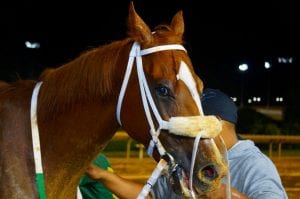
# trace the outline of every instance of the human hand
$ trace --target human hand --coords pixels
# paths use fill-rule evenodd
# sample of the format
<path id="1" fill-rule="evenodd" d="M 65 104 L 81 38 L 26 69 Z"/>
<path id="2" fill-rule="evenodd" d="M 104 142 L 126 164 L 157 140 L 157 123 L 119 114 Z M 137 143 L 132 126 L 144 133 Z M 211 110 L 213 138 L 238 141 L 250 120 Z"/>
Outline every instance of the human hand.
<path id="1" fill-rule="evenodd" d="M 211 192 L 206 195 L 207 196 L 203 198 L 207 199 L 226 199 L 226 185 L 222 184 L 216 189 L 216 190 Z"/>
<path id="2" fill-rule="evenodd" d="M 228 185 L 222 184 L 214 191 L 209 193 L 208 193 L 205 199 L 226 199 L 226 186 Z M 231 187 L 230 191 L 231 193 L 231 198 L 234 199 L 247 199 L 250 197 L 248 197 L 242 193 L 235 189 Z"/>
<path id="3" fill-rule="evenodd" d="M 91 179 L 96 180 L 101 180 L 107 171 L 93 164 L 89 164 L 91 165 L 88 165 L 85 171 L 86 175 L 88 175 Z"/>

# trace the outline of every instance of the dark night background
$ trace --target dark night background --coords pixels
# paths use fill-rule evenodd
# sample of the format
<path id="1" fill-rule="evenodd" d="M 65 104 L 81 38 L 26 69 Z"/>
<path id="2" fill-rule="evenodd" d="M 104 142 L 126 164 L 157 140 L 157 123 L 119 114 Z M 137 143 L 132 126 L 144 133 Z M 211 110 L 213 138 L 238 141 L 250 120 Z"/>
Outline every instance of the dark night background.
<path id="1" fill-rule="evenodd" d="M 186 0 L 134 0 L 136 10 L 148 25 L 152 28 L 162 22 L 169 22 L 175 13 L 179 10 L 183 10 L 186 28 L 185 37 L 186 45 L 193 62 L 195 69 L 207 87 L 219 88 L 232 96 L 240 97 L 242 81 L 245 95 L 244 99 L 255 96 L 259 96 L 263 99 L 259 104 L 266 104 L 266 98 L 268 91 L 272 96 L 270 103 L 276 106 L 275 97 L 282 96 L 285 104 L 290 96 L 299 95 L 299 77 L 298 73 L 299 61 L 298 51 L 299 43 L 299 10 L 295 2 L 286 1 L 266 3 L 252 1 L 226 2 Z M 130 0 L 110 1 L 35 1 L 31 0 L 6 3 L 1 2 L 0 11 L 1 42 L 0 49 L 0 80 L 12 81 L 20 78 L 25 79 L 32 78 L 36 79 L 42 70 L 47 67 L 57 67 L 77 57 L 81 52 L 93 47 L 126 37 L 126 22 L 129 4 Z M 40 49 L 30 49 L 25 47 L 25 41 L 40 42 Z M 237 69 L 241 63 L 248 63 L 249 70 L 243 73 Z M 279 63 L 277 58 L 292 59 L 292 63 Z M 268 72 L 264 67 L 264 61 L 269 61 L 272 67 Z"/>

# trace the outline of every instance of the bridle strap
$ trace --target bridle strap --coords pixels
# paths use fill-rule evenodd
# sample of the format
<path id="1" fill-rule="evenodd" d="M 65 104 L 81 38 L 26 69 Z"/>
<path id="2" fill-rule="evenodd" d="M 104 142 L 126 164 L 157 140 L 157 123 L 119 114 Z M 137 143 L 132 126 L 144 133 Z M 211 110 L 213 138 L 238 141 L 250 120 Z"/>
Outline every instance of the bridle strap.
<path id="1" fill-rule="evenodd" d="M 147 99 L 148 99 L 151 106 L 153 112 L 156 118 L 159 123 L 163 123 L 163 121 L 160 116 L 151 95 L 150 90 L 147 83 L 143 69 L 142 61 L 141 56 L 147 55 L 150 54 L 161 51 L 170 50 L 182 50 L 186 52 L 185 48 L 182 45 L 174 44 L 157 46 L 146 49 L 141 50 L 138 42 L 134 42 L 131 49 L 129 54 L 129 58 L 121 88 L 118 100 L 116 116 L 119 124 L 122 125 L 121 120 L 121 112 L 122 104 L 125 94 L 128 83 L 133 66 L 134 61 L 136 58 L 136 64 L 138 69 L 138 65 L 142 66 L 139 73 L 138 72 L 138 77 L 142 79 L 140 83 L 140 88 L 145 86 L 145 90 L 147 94 Z M 163 125 L 158 124 L 161 126 Z"/>
<path id="2" fill-rule="evenodd" d="M 142 199 L 146 198 L 149 193 L 159 177 L 160 177 L 161 173 L 165 168 L 167 165 L 167 161 L 161 158 L 155 169 L 152 173 L 147 182 L 140 193 L 139 194 L 137 198 L 138 199 Z"/>
<path id="3" fill-rule="evenodd" d="M 152 155 L 154 145 L 156 145 L 161 156 L 165 154 L 165 150 L 161 144 L 158 138 L 159 133 L 162 128 L 166 126 L 165 123 L 168 121 L 164 121 L 161 117 L 155 104 L 150 91 L 145 75 L 143 68 L 142 59 L 141 55 L 146 55 L 151 54 L 155 52 L 169 50 L 181 50 L 186 51 L 182 45 L 174 44 L 167 45 L 163 45 L 141 50 L 138 42 L 134 42 L 131 49 L 129 54 L 129 58 L 126 70 L 122 84 L 117 106 L 117 119 L 120 125 L 122 125 L 121 120 L 121 112 L 122 104 L 132 69 L 133 68 L 134 60 L 136 61 L 137 72 L 142 101 L 148 123 L 150 127 L 150 133 L 152 137 L 151 141 L 148 148 L 148 154 Z M 154 115 L 158 124 L 158 129 L 155 129 L 154 122 L 151 115 L 151 110 Z"/>
<path id="4" fill-rule="evenodd" d="M 140 52 L 140 56 L 151 54 L 155 52 L 157 52 L 167 50 L 181 50 L 186 52 L 186 49 L 181 45 L 175 44 L 172 44 L 168 45 L 162 45 L 153 47 L 146 49 L 141 50 Z"/>
<path id="5" fill-rule="evenodd" d="M 148 154 L 152 156 L 153 150 L 155 145 L 161 157 L 162 156 L 165 155 L 166 151 L 162 145 L 158 137 L 161 129 L 163 125 L 165 121 L 161 117 L 155 104 L 151 94 L 143 68 L 142 60 L 141 56 L 150 54 L 156 52 L 166 50 L 185 50 L 183 46 L 179 45 L 164 45 L 146 49 L 142 50 L 140 49 L 140 45 L 135 41 L 130 52 L 128 63 L 118 100 L 117 109 L 117 120 L 121 126 L 121 120 L 120 115 L 121 113 L 122 103 L 125 93 L 130 76 L 133 66 L 134 59 L 136 59 L 136 65 L 140 91 L 143 105 L 145 113 L 148 123 L 150 127 L 150 132 L 152 139 L 151 139 L 147 150 Z M 138 199 L 145 198 L 148 194 L 160 175 L 162 171 L 167 165 L 165 160 L 161 159 L 156 168 L 153 172 L 147 183 L 143 188 L 138 197 Z M 159 125 L 158 129 L 156 129 L 151 114 L 151 109 Z"/>
<path id="6" fill-rule="evenodd" d="M 129 55 L 129 58 L 126 70 L 122 84 L 117 106 L 117 120 L 121 126 L 121 118 L 120 118 L 123 99 L 125 95 L 126 90 L 132 69 L 134 64 L 134 60 L 136 60 L 136 64 L 140 88 L 142 100 L 143 105 L 148 123 L 150 127 L 150 133 L 152 137 L 151 141 L 148 148 L 148 152 L 151 152 L 155 146 L 156 146 L 160 155 L 162 156 L 167 154 L 158 137 L 161 129 L 168 129 L 168 121 L 164 121 L 161 117 L 155 104 L 150 91 L 143 69 L 142 60 L 141 56 L 150 54 L 155 52 L 167 50 L 181 50 L 186 51 L 182 45 L 173 44 L 169 45 L 164 45 L 150 48 L 142 50 L 140 50 L 140 45 L 136 42 L 134 42 Z M 42 82 L 38 82 L 35 87 L 33 91 L 31 102 L 31 127 L 33 147 L 36 176 L 38 193 L 40 199 L 46 199 L 46 194 L 45 187 L 42 164 L 40 144 L 38 127 L 37 120 L 37 99 L 38 95 Z M 156 181 L 166 164 L 162 163 L 158 165 L 157 164 L 157 168 L 153 173 L 152 177 L 149 182 L 151 181 L 151 186 L 145 189 L 147 190 L 143 193 L 145 194 L 150 190 L 152 186 Z M 200 101 L 198 103 L 197 98 L 199 98 L 198 93 L 195 92 L 195 85 L 192 85 L 192 88 L 189 88 L 201 114 L 203 115 L 203 113 Z M 197 135 L 194 143 L 193 156 L 193 161 L 192 165 L 194 166 L 197 150 L 201 134 Z M 190 84 L 188 79 L 182 78 L 186 75 L 182 75 L 180 71 L 176 78 L 183 80 L 182 81 L 187 84 Z M 152 118 L 150 110 L 149 105 L 158 123 L 158 129 L 156 129 Z M 192 188 L 192 178 L 190 178 L 190 185 Z M 190 171 L 193 172 L 193 169 Z"/>
<path id="7" fill-rule="evenodd" d="M 201 138 L 201 134 L 200 134 L 198 135 L 197 135 L 194 141 L 192 156 L 191 163 L 190 173 L 189 176 L 190 176 L 189 181 L 189 186 L 191 189 L 190 193 L 192 198 L 196 198 L 195 195 L 195 194 L 192 187 L 193 187 L 193 180 L 192 180 L 193 178 L 194 168 L 196 157 L 198 150 L 199 143 Z"/>
<path id="8" fill-rule="evenodd" d="M 35 86 L 33 92 L 31 100 L 31 107 L 30 111 L 31 119 L 31 127 L 32 139 L 33 151 L 35 167 L 37 189 L 39 196 L 40 199 L 46 199 L 46 195 L 44 178 L 43 171 L 41 153 L 40 142 L 38 126 L 37 121 L 37 100 L 39 91 L 42 84 L 42 82 L 38 82 Z"/>
<path id="9" fill-rule="evenodd" d="M 125 74 L 123 80 L 119 96 L 117 106 L 117 110 L 116 114 L 117 120 L 120 125 L 122 125 L 120 116 L 121 114 L 121 110 L 123 99 L 125 95 L 126 90 L 131 73 L 132 72 L 133 64 L 134 61 L 136 56 L 136 48 L 138 44 L 137 42 L 134 42 L 129 54 L 129 59 L 127 65 Z"/>
<path id="10" fill-rule="evenodd" d="M 142 56 L 154 53 L 159 51 L 172 50 L 181 50 L 186 51 L 182 45 L 173 44 L 169 45 L 163 45 L 141 50 L 138 42 L 134 42 L 129 54 L 129 58 L 126 70 L 122 84 L 120 94 L 118 100 L 117 109 L 116 113 L 119 124 L 121 125 L 121 112 L 122 104 L 125 94 L 134 63 L 134 60 L 136 60 L 137 73 L 142 101 L 145 113 L 150 129 L 150 133 L 152 138 L 150 141 L 147 152 L 151 157 L 155 145 L 161 157 L 167 154 L 158 137 L 161 129 L 170 130 L 172 126 L 169 127 L 170 121 L 166 121 L 162 119 L 156 106 L 150 91 L 144 71 L 143 66 L 142 60 Z M 203 112 L 199 94 L 197 90 L 196 82 L 193 80 L 192 75 L 187 65 L 182 61 L 180 67 L 178 74 L 176 76 L 177 80 L 183 81 L 187 86 L 198 108 L 200 115 L 204 115 Z M 146 184 L 143 189 L 138 198 L 142 198 L 146 197 L 150 190 L 152 186 L 156 181 L 160 174 L 163 169 L 161 167 L 159 163 L 156 170 L 154 170 L 148 182 L 151 181 L 151 183 Z M 192 166 L 190 175 L 189 184 L 191 188 L 191 195 L 194 199 L 195 195 L 192 189 L 192 179 L 196 157 L 198 149 L 199 142 L 202 135 L 200 130 L 200 132 L 196 134 L 194 144 L 192 159 Z M 156 129 L 151 113 L 153 113 L 158 124 L 158 128 Z"/>

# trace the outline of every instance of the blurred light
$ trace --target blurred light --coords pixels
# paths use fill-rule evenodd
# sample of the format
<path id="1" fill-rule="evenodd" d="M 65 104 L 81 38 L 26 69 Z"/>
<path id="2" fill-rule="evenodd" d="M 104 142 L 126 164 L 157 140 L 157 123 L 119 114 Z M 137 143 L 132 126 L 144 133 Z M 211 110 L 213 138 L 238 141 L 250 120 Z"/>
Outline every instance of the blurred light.
<path id="1" fill-rule="evenodd" d="M 239 64 L 239 69 L 240 71 L 244 71 L 248 70 L 248 65 L 246 64 L 241 64 L 240 66 Z"/>
<path id="2" fill-rule="evenodd" d="M 26 41 L 25 44 L 26 47 L 32 49 L 36 49 L 40 48 L 40 43 L 36 42 L 35 42 Z"/>
<path id="3" fill-rule="evenodd" d="M 283 102 L 283 97 L 276 97 L 276 102 Z"/>
<path id="4" fill-rule="evenodd" d="M 252 100 L 250 99 L 248 99 L 248 103 L 251 104 L 252 102 Z"/>
<path id="5" fill-rule="evenodd" d="M 278 63 L 289 64 L 293 63 L 293 57 L 278 57 Z"/>
<path id="6" fill-rule="evenodd" d="M 237 97 L 231 97 L 231 98 L 235 103 L 237 101 Z"/>
<path id="7" fill-rule="evenodd" d="M 264 67 L 267 69 L 271 68 L 271 64 L 270 63 L 266 61 L 264 64 Z"/>
<path id="8" fill-rule="evenodd" d="M 253 97 L 253 101 L 256 102 L 260 102 L 261 100 L 261 98 L 259 97 Z"/>

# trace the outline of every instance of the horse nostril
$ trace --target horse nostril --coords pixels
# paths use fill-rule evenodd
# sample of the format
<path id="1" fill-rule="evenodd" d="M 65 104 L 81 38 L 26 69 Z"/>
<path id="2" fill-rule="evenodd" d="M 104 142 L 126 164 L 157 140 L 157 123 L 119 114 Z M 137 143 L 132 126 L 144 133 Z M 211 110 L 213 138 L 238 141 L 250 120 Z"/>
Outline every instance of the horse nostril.
<path id="1" fill-rule="evenodd" d="M 212 165 L 207 165 L 209 166 L 205 166 L 201 171 L 202 175 L 209 180 L 213 180 L 217 178 L 218 176 L 218 174 L 214 166 Z"/>

